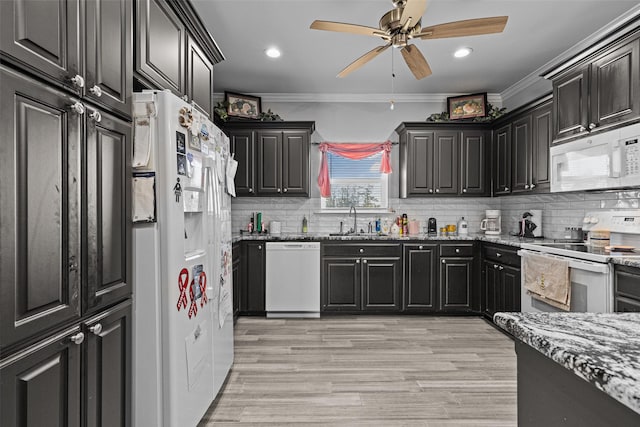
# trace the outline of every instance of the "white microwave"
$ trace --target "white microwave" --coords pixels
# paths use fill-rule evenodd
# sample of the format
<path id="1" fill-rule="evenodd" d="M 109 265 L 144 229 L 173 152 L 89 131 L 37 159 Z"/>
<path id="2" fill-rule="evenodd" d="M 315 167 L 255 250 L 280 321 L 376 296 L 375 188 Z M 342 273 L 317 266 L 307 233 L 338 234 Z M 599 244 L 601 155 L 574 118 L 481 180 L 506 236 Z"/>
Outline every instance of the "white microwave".
<path id="1" fill-rule="evenodd" d="M 640 187 L 640 123 L 629 126 L 605 132 L 551 147 L 550 152 L 551 181 L 550 192 L 557 192 L 627 188 Z"/>

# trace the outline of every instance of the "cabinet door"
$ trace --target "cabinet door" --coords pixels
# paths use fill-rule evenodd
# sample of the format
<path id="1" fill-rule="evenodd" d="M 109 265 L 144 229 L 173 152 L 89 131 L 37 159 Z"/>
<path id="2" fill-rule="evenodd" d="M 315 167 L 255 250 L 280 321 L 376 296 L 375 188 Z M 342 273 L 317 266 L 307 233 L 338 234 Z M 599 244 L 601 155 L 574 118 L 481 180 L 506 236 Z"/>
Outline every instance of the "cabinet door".
<path id="1" fill-rule="evenodd" d="M 433 157 L 434 149 L 433 132 L 412 132 L 407 133 L 407 153 L 407 195 L 422 195 L 433 194 L 434 190 L 432 165 L 434 161 Z"/>
<path id="2" fill-rule="evenodd" d="M 244 279 L 242 282 L 243 287 L 241 290 L 242 301 L 244 302 L 244 308 L 241 308 L 242 311 L 257 314 L 264 313 L 265 309 L 265 258 L 264 243 L 260 242 L 247 242 L 245 248 L 245 252 L 242 257 Z"/>
<path id="3" fill-rule="evenodd" d="M 64 322 L 72 321 L 80 316 L 80 211 L 81 151 L 80 142 L 82 117 L 70 111 L 70 105 L 77 101 L 64 94 L 0 66 L 0 80 L 3 86 L 0 97 L 3 119 L 0 123 L 0 177 L 0 276 L 0 349 Z"/>
<path id="4" fill-rule="evenodd" d="M 441 258 L 440 281 L 440 309 L 447 312 L 458 311 L 469 311 L 471 308 L 471 286 L 473 278 L 473 258 Z"/>
<path id="5" fill-rule="evenodd" d="M 552 139 L 552 119 L 551 102 L 535 109 L 532 114 L 532 150 L 533 154 L 532 161 L 532 183 L 537 190 L 548 189 L 550 184 L 550 178 L 549 151 Z"/>
<path id="6" fill-rule="evenodd" d="M 400 257 L 390 257 L 388 258 L 364 258 L 361 260 L 362 264 L 362 309 L 366 311 L 399 311 L 401 307 L 401 297 L 402 263 Z"/>
<path id="7" fill-rule="evenodd" d="M 7 55 L 19 61 L 21 66 L 29 68 L 32 72 L 41 73 L 71 87 L 79 94 L 81 89 L 76 86 L 72 86 L 71 78 L 78 74 L 82 74 L 78 24 L 79 0 L 68 0 L 66 1 L 0 1 L 0 46 L 3 56 Z"/>
<path id="8" fill-rule="evenodd" d="M 496 130 L 494 135 L 493 154 L 494 163 L 493 166 L 493 179 L 494 183 L 493 190 L 494 194 L 507 194 L 510 192 L 511 174 L 511 123 Z"/>
<path id="9" fill-rule="evenodd" d="M 437 263 L 438 258 L 437 253 L 438 246 L 434 244 L 426 244 L 422 245 L 404 245 L 404 261 L 405 265 L 404 282 L 404 311 L 435 311 L 437 308 L 436 296 L 437 284 L 437 274 L 438 270 Z"/>
<path id="10" fill-rule="evenodd" d="M 322 259 L 322 279 L 321 283 L 322 295 L 322 307 L 323 311 L 357 311 L 361 309 L 361 262 L 360 258 L 345 257 L 326 257 Z"/>
<path id="11" fill-rule="evenodd" d="M 526 115 L 514 121 L 512 125 L 511 162 L 511 192 L 518 192 L 529 191 L 530 187 L 531 179 L 532 149 L 531 136 L 531 124 L 532 118 L 530 114 Z"/>
<path id="12" fill-rule="evenodd" d="M 484 269 L 484 281 L 483 312 L 489 316 L 492 317 L 497 310 L 497 296 L 500 283 L 500 275 L 498 269 L 498 265 L 490 261 L 484 261 L 483 271 Z"/>
<path id="13" fill-rule="evenodd" d="M 232 250 L 232 269 L 233 291 L 233 312 L 234 318 L 237 317 L 240 311 L 241 303 L 241 268 L 241 256 L 240 252 L 241 250 L 239 244 L 234 244 Z"/>
<path id="14" fill-rule="evenodd" d="M 255 133 L 249 130 L 245 131 L 240 130 L 236 131 L 230 131 L 230 150 L 234 155 L 234 159 L 238 161 L 238 165 L 234 182 L 237 196 L 246 196 L 255 195 L 255 162 L 254 158 L 255 140 Z"/>
<path id="15" fill-rule="evenodd" d="M 197 108 L 211 118 L 213 114 L 213 63 L 205 54 L 193 38 L 189 37 L 187 47 L 186 87 L 186 93 L 189 101 L 194 103 Z"/>
<path id="16" fill-rule="evenodd" d="M 455 131 L 437 131 L 434 135 L 434 161 L 433 165 L 434 183 L 434 192 L 438 194 L 458 194 L 459 152 L 459 133 Z"/>
<path id="17" fill-rule="evenodd" d="M 175 13 L 170 8 L 167 1 L 162 0 L 137 0 L 136 29 L 136 42 L 135 71 L 150 82 L 154 86 L 160 89 L 169 89 L 177 95 L 181 96 L 185 93 L 184 82 L 185 78 L 184 67 L 185 62 L 184 57 L 186 30 Z"/>
<path id="18" fill-rule="evenodd" d="M 257 133 L 258 159 L 258 163 L 257 167 L 258 175 L 257 182 L 259 195 L 279 195 L 282 191 L 281 185 L 282 181 L 281 172 L 282 174 L 282 141 L 283 135 L 281 131 L 262 131 Z"/>
<path id="19" fill-rule="evenodd" d="M 0 396 L 0 426 L 19 426 L 34 427 L 38 426 L 65 427 L 79 427 L 81 423 L 81 346 L 72 342 L 70 337 L 80 333 L 80 328 L 76 327 L 41 341 L 36 345 L 0 362 Z"/>
<path id="20" fill-rule="evenodd" d="M 588 91 L 588 67 L 583 67 L 566 74 L 561 78 L 553 82 L 553 114 L 554 140 L 563 139 L 586 132 L 586 126 L 588 122 L 588 105 L 589 100 Z"/>
<path id="21" fill-rule="evenodd" d="M 309 132 L 284 131 L 282 141 L 282 191 L 284 195 L 299 196 L 309 196 Z"/>
<path id="22" fill-rule="evenodd" d="M 118 426 L 123 427 L 131 425 L 132 377 L 132 345 L 131 302 L 130 300 L 113 308 L 86 322 L 86 360 L 85 365 L 86 389 L 84 393 L 86 412 L 86 427 L 94 427 Z"/>
<path id="23" fill-rule="evenodd" d="M 461 193 L 464 195 L 483 195 L 487 193 L 487 172 L 489 169 L 487 166 L 487 134 L 483 131 L 462 131 L 461 175 Z"/>
<path id="24" fill-rule="evenodd" d="M 132 3 L 128 0 L 88 0 L 86 4 L 86 18 L 85 89 L 85 96 L 106 107 L 118 110 L 128 116 L 131 115 L 132 81 Z"/>
<path id="25" fill-rule="evenodd" d="M 86 221 L 84 225 L 83 234 L 87 236 L 86 274 L 87 278 L 86 292 L 84 296 L 85 311 L 91 311 L 104 307 L 129 296 L 132 292 L 131 211 L 131 125 L 103 112 L 99 121 L 88 118 L 86 128 L 86 207 Z M 94 111 L 88 109 L 89 115 Z"/>
<path id="26" fill-rule="evenodd" d="M 640 40 L 636 40 L 618 48 L 593 62 L 591 66 L 591 88 L 590 93 L 591 99 L 589 128 L 599 128 L 616 123 L 628 121 L 640 117 Z"/>
<path id="27" fill-rule="evenodd" d="M 521 286 L 520 284 L 521 280 L 520 269 L 501 265 L 499 267 L 501 287 L 500 288 L 502 294 L 499 299 L 500 304 L 497 308 L 498 311 L 514 311 L 519 312 L 521 309 Z"/>

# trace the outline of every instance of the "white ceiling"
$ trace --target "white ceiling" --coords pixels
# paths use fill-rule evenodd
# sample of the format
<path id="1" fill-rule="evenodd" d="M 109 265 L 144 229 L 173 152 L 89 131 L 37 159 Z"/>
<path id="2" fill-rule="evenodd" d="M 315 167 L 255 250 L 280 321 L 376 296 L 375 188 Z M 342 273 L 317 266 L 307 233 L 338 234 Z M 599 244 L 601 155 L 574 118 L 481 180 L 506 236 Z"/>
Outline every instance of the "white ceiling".
<path id="1" fill-rule="evenodd" d="M 589 37 L 632 9 L 638 10 L 638 0 L 430 0 L 422 21 L 422 27 L 465 19 L 504 15 L 510 16 L 505 31 L 500 34 L 433 40 L 412 40 L 427 59 L 434 74 L 419 81 L 414 78 L 397 50 L 389 49 L 358 70 L 341 79 L 335 77 L 339 71 L 366 52 L 385 43 L 381 39 L 359 35 L 312 30 L 308 26 L 316 19 L 343 22 L 376 27 L 381 16 L 393 7 L 389 0 L 191 0 L 226 59 L 214 67 L 214 92 L 232 91 L 249 94 L 297 94 L 302 97 L 317 94 L 387 94 L 392 92 L 391 82 L 392 54 L 395 67 L 394 94 L 467 93 L 483 92 L 502 93 L 584 39 Z M 453 59 L 452 52 L 462 46 L 474 48 L 473 55 L 463 59 Z M 277 46 L 282 52 L 280 59 L 269 59 L 264 52 L 269 46 Z"/>

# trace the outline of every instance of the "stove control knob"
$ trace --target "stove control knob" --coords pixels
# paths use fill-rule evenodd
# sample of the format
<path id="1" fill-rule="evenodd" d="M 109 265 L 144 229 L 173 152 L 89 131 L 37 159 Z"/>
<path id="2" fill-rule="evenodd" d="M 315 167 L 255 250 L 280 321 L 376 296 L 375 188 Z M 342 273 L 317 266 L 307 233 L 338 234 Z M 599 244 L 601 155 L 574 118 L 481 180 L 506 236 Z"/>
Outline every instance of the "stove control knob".
<path id="1" fill-rule="evenodd" d="M 591 219 L 590 217 L 586 217 L 583 219 L 583 223 L 586 224 L 587 224 L 591 223 Z"/>
<path id="2" fill-rule="evenodd" d="M 596 217 L 591 217 L 590 223 L 591 222 L 593 224 L 597 224 L 599 221 L 600 220 Z"/>

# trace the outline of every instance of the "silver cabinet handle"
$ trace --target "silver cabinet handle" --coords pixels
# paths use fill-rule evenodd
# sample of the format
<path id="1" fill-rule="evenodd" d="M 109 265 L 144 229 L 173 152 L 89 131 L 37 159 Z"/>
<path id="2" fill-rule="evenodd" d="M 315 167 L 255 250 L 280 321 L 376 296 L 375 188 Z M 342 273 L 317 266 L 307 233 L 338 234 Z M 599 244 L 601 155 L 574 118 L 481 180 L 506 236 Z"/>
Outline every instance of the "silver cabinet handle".
<path id="1" fill-rule="evenodd" d="M 286 193 L 288 190 L 287 188 L 284 188 L 283 191 L 284 192 Z"/>
<path id="2" fill-rule="evenodd" d="M 364 253 L 364 249 L 362 248 L 360 248 L 359 251 L 359 253 Z"/>
<path id="3" fill-rule="evenodd" d="M 84 341 L 85 336 L 83 332 L 80 332 L 76 334 L 71 336 L 70 339 L 74 344 L 79 345 Z"/>
<path id="4" fill-rule="evenodd" d="M 460 253 L 460 249 L 458 248 L 456 248 L 455 251 L 455 253 Z"/>
<path id="5" fill-rule="evenodd" d="M 494 269 L 497 269 L 498 267 L 497 263 L 496 265 L 495 263 L 493 266 Z"/>
<path id="6" fill-rule="evenodd" d="M 536 186 L 536 185 L 532 183 L 530 186 L 530 189 L 533 190 Z"/>
<path id="7" fill-rule="evenodd" d="M 435 192 L 438 193 L 439 193 L 439 189 L 436 189 Z"/>
<path id="8" fill-rule="evenodd" d="M 76 75 L 70 79 L 73 84 L 77 87 L 81 88 L 84 87 L 85 83 L 85 81 L 83 77 L 77 74 L 78 75 Z"/>
<path id="9" fill-rule="evenodd" d="M 85 112 L 85 106 L 80 102 L 76 101 L 75 103 L 70 106 L 71 110 L 79 115 L 83 115 Z"/>
<path id="10" fill-rule="evenodd" d="M 499 266 L 499 270 L 504 270 L 504 267 L 503 266 Z"/>
<path id="11" fill-rule="evenodd" d="M 496 257 L 500 257 L 503 255 L 500 253 L 496 253 Z"/>
<path id="12" fill-rule="evenodd" d="M 580 126 L 579 129 L 580 132 L 582 132 L 586 131 L 586 127 L 584 126 Z"/>
<path id="13" fill-rule="evenodd" d="M 529 189 L 530 186 L 527 184 L 525 184 L 524 187 L 524 189 Z"/>
<path id="14" fill-rule="evenodd" d="M 188 102 L 188 96 L 186 95 L 184 95 L 180 98 L 186 102 Z"/>
<path id="15" fill-rule="evenodd" d="M 367 260 L 365 258 L 363 261 L 364 264 L 367 264 Z"/>
<path id="16" fill-rule="evenodd" d="M 429 189 L 429 193 L 433 193 L 433 189 Z"/>
<path id="17" fill-rule="evenodd" d="M 89 116 L 93 121 L 97 123 L 101 122 L 102 117 L 100 112 L 96 110 L 93 110 L 89 115 Z"/>
<path id="18" fill-rule="evenodd" d="M 101 323 L 98 323 L 88 328 L 90 332 L 94 334 L 95 335 L 99 335 L 102 331 L 103 328 L 102 327 Z"/>
<path id="19" fill-rule="evenodd" d="M 360 260 L 358 258 L 356 261 L 356 264 L 360 264 Z"/>
<path id="20" fill-rule="evenodd" d="M 441 262 L 442 264 L 446 264 L 446 260 L 444 259 L 442 259 Z"/>
<path id="21" fill-rule="evenodd" d="M 589 125 L 589 129 L 592 130 L 596 128 L 597 126 L 598 125 L 594 123 L 590 123 Z"/>
<path id="22" fill-rule="evenodd" d="M 280 193 L 281 191 L 280 187 L 279 189 L 278 187 L 277 192 Z"/>
<path id="23" fill-rule="evenodd" d="M 419 247 L 419 250 L 422 250 L 423 248 L 423 247 L 421 244 Z"/>
<path id="24" fill-rule="evenodd" d="M 505 191 L 509 191 L 509 187 L 505 187 L 504 190 Z"/>
<path id="25" fill-rule="evenodd" d="M 253 193 L 253 189 L 251 188 L 249 188 L 248 191 L 249 193 Z"/>
<path id="26" fill-rule="evenodd" d="M 89 92 L 96 96 L 97 97 L 101 97 L 102 93 L 102 91 L 100 87 L 96 85 L 95 85 L 89 89 Z"/>
<path id="27" fill-rule="evenodd" d="M 463 188 L 462 192 L 465 193 L 467 192 L 467 189 L 465 188 Z"/>
<path id="28" fill-rule="evenodd" d="M 259 245 L 258 248 L 258 250 L 261 250 L 262 249 L 262 245 Z"/>
<path id="29" fill-rule="evenodd" d="M 76 259 L 75 256 L 72 255 L 69 259 L 69 271 L 72 272 L 77 272 L 78 270 L 78 264 Z"/>

